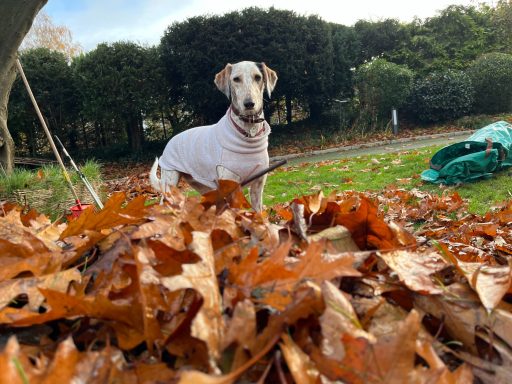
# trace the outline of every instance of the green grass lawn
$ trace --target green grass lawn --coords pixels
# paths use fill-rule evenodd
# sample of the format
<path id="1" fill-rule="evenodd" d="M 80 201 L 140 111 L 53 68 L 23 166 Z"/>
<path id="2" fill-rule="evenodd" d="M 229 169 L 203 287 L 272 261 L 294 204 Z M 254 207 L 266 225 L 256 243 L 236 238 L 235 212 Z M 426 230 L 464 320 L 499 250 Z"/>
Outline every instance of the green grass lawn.
<path id="1" fill-rule="evenodd" d="M 264 203 L 268 206 L 278 203 L 290 201 L 295 197 L 313 193 L 321 189 L 326 194 L 333 190 L 379 191 L 389 186 L 407 189 L 417 188 L 423 191 L 435 194 L 440 194 L 447 189 L 456 191 L 465 199 L 469 200 L 469 213 L 485 214 L 493 205 L 512 198 L 512 179 L 506 170 L 496 173 L 491 179 L 483 180 L 459 186 L 453 186 L 447 187 L 423 182 L 418 176 L 421 172 L 429 167 L 429 160 L 442 146 L 435 146 L 414 150 L 381 155 L 372 155 L 329 161 L 322 163 L 307 163 L 274 171 L 268 178 L 264 194 L 265 199 Z"/>

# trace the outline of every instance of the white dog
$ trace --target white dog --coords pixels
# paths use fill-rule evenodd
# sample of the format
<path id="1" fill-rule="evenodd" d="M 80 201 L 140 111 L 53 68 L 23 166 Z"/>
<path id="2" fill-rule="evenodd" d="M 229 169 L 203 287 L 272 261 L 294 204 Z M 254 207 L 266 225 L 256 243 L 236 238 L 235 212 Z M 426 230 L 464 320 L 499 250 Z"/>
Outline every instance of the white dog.
<path id="1" fill-rule="evenodd" d="M 241 183 L 256 173 L 268 167 L 269 159 L 267 150 L 270 128 L 263 115 L 263 96 L 266 88 L 269 98 L 277 81 L 277 74 L 263 63 L 245 61 L 234 64 L 227 64 L 225 68 L 215 76 L 215 84 L 232 102 L 226 113 L 217 124 L 189 129 L 173 137 L 168 143 L 160 159 L 157 158 L 150 171 L 150 182 L 154 189 L 164 193 L 172 186 L 177 186 L 181 175 L 193 187 L 201 193 L 217 188 L 217 179 L 228 179 Z M 267 175 L 264 175 L 249 184 L 251 204 L 256 211 L 262 211 L 262 197 Z M 158 164 L 161 168 L 161 180 L 157 176 Z"/>

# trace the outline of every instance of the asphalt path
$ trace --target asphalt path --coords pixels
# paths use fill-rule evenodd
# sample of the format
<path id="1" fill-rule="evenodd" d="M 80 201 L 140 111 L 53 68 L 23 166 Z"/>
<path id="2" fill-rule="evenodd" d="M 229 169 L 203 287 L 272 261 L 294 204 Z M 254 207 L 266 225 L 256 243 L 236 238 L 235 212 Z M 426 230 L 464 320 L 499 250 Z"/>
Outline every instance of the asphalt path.
<path id="1" fill-rule="evenodd" d="M 396 152 L 400 152 L 429 146 L 442 145 L 449 145 L 464 140 L 471 135 L 474 131 L 460 131 L 456 132 L 445 133 L 394 140 L 390 140 L 385 142 L 380 142 L 333 148 L 322 150 L 313 151 L 306 153 L 271 157 L 271 162 L 287 159 L 289 165 L 295 165 L 306 162 L 316 162 L 368 155 L 374 155 Z"/>

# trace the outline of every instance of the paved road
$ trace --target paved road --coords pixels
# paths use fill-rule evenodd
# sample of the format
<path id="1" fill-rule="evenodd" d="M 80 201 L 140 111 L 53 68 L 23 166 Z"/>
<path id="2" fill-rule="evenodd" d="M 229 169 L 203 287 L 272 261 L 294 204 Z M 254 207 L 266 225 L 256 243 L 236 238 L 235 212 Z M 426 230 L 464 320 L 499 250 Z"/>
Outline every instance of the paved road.
<path id="1" fill-rule="evenodd" d="M 317 151 L 307 154 L 296 154 L 272 157 L 271 161 L 275 161 L 287 158 L 289 165 L 294 165 L 305 162 L 318 162 L 326 160 L 331 160 L 364 155 L 379 154 L 402 151 L 436 145 L 448 145 L 463 140 L 475 131 L 461 131 L 450 133 L 424 136 L 408 139 L 393 140 L 385 143 L 373 143 L 366 145 L 361 145 L 328 149 Z"/>

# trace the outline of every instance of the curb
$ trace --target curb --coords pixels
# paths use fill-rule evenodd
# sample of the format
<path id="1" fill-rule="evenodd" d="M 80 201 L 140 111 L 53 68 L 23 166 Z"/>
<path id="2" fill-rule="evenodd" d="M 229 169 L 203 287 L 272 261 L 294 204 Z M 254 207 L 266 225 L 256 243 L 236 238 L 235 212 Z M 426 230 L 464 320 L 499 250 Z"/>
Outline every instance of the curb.
<path id="1" fill-rule="evenodd" d="M 272 162 L 297 158 L 302 157 L 306 158 L 312 156 L 336 152 L 342 152 L 364 148 L 372 148 L 380 146 L 384 146 L 392 144 L 396 144 L 427 139 L 432 139 L 446 137 L 467 135 L 469 136 L 477 130 L 465 130 L 463 131 L 458 131 L 443 133 L 411 137 L 372 142 L 365 144 L 360 144 L 334 147 L 321 150 L 314 150 L 301 153 L 296 153 L 284 155 L 279 155 L 271 157 L 270 160 Z"/>

